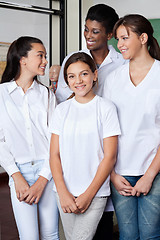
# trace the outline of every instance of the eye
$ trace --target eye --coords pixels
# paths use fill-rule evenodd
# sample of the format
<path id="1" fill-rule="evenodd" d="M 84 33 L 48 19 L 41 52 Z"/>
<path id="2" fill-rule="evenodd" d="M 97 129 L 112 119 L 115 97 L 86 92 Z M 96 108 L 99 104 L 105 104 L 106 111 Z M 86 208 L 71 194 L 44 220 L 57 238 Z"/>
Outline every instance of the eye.
<path id="1" fill-rule="evenodd" d="M 74 75 L 68 75 L 67 78 L 69 79 L 73 79 L 74 77 Z"/>
<path id="2" fill-rule="evenodd" d="M 98 30 L 93 30 L 94 35 L 95 34 L 99 34 L 101 32 Z"/>
<path id="3" fill-rule="evenodd" d="M 88 32 L 89 31 L 87 27 L 85 27 L 84 30 L 86 32 Z"/>
<path id="4" fill-rule="evenodd" d="M 88 72 L 85 72 L 81 73 L 81 76 L 87 76 L 88 74 Z"/>

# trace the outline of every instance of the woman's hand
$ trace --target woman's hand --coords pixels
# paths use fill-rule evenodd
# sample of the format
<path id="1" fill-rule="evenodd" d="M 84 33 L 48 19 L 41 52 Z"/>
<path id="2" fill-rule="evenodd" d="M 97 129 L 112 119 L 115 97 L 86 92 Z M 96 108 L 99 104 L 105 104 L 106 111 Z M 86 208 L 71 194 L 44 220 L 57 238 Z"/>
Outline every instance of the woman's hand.
<path id="1" fill-rule="evenodd" d="M 29 186 L 27 182 L 20 172 L 15 172 L 17 173 L 12 174 L 12 177 L 14 181 L 16 193 L 17 198 L 19 201 L 23 201 L 24 197 L 24 195 L 29 188 Z"/>
<path id="2" fill-rule="evenodd" d="M 61 207 L 64 213 L 73 213 L 77 214 L 80 213 L 80 212 L 76 204 L 75 200 L 76 198 L 68 191 L 66 191 L 60 194 L 59 192 L 59 196 Z"/>
<path id="3" fill-rule="evenodd" d="M 133 186 L 132 192 L 132 196 L 136 196 L 138 197 L 141 195 L 139 194 L 147 195 L 149 192 L 152 186 L 152 184 L 153 180 L 151 176 L 151 178 L 147 175 L 142 176 L 140 179 L 139 179 L 134 187 Z"/>
<path id="4" fill-rule="evenodd" d="M 37 204 L 39 201 L 46 186 L 48 181 L 47 179 L 41 176 L 40 176 L 36 182 L 23 194 L 23 201 L 24 201 L 29 204 L 31 205 L 33 203 Z"/>
<path id="5" fill-rule="evenodd" d="M 133 188 L 129 182 L 122 176 L 118 174 L 117 174 L 113 171 L 112 170 L 111 179 L 111 180 L 114 186 L 119 193 L 120 194 L 124 196 L 131 196 L 132 194 L 132 190 Z"/>
<path id="6" fill-rule="evenodd" d="M 91 203 L 92 199 L 93 198 L 90 198 L 86 193 L 82 193 L 84 194 L 79 195 L 75 200 L 76 205 L 78 208 L 81 214 L 82 213 L 83 213 L 87 210 Z"/>

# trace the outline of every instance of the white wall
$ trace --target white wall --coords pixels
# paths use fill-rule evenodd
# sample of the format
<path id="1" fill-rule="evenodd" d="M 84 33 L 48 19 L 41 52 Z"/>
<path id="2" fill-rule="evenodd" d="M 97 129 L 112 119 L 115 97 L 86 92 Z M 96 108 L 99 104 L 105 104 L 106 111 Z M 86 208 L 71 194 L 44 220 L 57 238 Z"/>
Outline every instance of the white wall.
<path id="1" fill-rule="evenodd" d="M 95 4 L 100 3 L 104 3 L 116 9 L 116 10 L 120 17 L 124 16 L 124 15 L 132 13 L 141 14 L 148 18 L 152 19 L 153 18 L 160 18 L 160 0 L 102 0 L 104 1 L 98 0 L 94 0 L 93 3 Z"/>

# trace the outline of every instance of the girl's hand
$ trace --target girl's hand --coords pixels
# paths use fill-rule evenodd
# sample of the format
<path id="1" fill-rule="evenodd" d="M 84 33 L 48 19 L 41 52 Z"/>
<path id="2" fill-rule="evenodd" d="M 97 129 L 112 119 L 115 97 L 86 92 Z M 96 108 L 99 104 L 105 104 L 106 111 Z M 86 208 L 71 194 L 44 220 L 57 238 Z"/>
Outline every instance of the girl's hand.
<path id="1" fill-rule="evenodd" d="M 19 201 L 23 201 L 25 192 L 29 189 L 29 186 L 27 182 L 20 172 L 15 172 L 17 173 L 12 174 L 12 177 L 14 181 L 16 193 L 17 198 Z"/>
<path id="2" fill-rule="evenodd" d="M 64 191 L 61 195 L 60 193 L 59 196 L 61 207 L 64 213 L 74 213 L 76 214 L 80 213 L 78 207 L 76 205 L 75 200 L 76 198 L 68 191 L 67 190 L 64 194 Z"/>
<path id="3" fill-rule="evenodd" d="M 82 213 L 83 213 L 87 210 L 91 203 L 92 199 L 93 198 L 90 198 L 86 193 L 82 193 L 84 194 L 79 195 L 75 200 L 76 205 L 78 208 L 81 214 Z"/>
<path id="4" fill-rule="evenodd" d="M 139 179 L 134 187 L 133 186 L 132 192 L 132 196 L 136 196 L 138 197 L 141 195 L 139 194 L 147 195 L 149 192 L 152 186 L 153 179 L 148 176 L 145 175 L 143 176 Z"/>
<path id="5" fill-rule="evenodd" d="M 132 194 L 132 190 L 133 188 L 129 182 L 122 176 L 118 174 L 116 174 L 115 172 L 111 174 L 111 180 L 114 186 L 119 193 L 120 194 L 124 196 L 131 196 Z"/>
<path id="6" fill-rule="evenodd" d="M 46 186 L 48 181 L 47 179 L 41 176 L 40 176 L 36 182 L 23 194 L 23 201 L 24 201 L 29 204 L 31 205 L 33 203 L 37 204 L 39 201 Z"/>

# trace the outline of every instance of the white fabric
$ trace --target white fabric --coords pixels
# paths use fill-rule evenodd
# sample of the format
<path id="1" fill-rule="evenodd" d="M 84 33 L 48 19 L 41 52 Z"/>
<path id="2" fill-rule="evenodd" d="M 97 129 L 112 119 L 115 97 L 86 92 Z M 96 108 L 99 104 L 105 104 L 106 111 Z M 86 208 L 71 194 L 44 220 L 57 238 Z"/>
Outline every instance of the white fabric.
<path id="1" fill-rule="evenodd" d="M 96 84 L 94 88 L 94 90 L 95 94 L 101 96 L 102 96 L 103 87 L 104 83 L 104 80 L 109 73 L 118 67 L 126 62 L 127 61 L 123 59 L 122 55 L 115 50 L 112 46 L 109 46 L 109 53 L 104 60 L 98 69 L 98 88 Z M 72 93 L 68 86 L 65 82 L 63 74 L 64 68 L 64 66 L 67 60 L 67 59 L 74 53 L 70 54 L 64 59 L 59 76 L 58 82 L 58 86 L 56 92 L 56 98 L 58 103 L 65 101 Z M 84 52 L 88 54 L 92 57 L 89 50 L 87 49 L 85 49 L 80 51 L 80 52 Z"/>
<path id="2" fill-rule="evenodd" d="M 92 181 L 96 173 L 98 167 L 104 156 L 103 149 L 103 138 L 104 138 L 120 134 L 120 130 L 115 106 L 109 101 L 102 98 L 96 95 L 91 101 L 85 104 L 82 104 L 76 101 L 75 98 L 66 101 L 58 105 L 54 112 L 52 121 L 51 122 L 50 131 L 55 134 L 59 135 L 60 154 L 64 177 L 65 182 L 68 189 L 74 196 L 78 196 L 86 190 Z M 109 176 L 98 192 L 96 196 L 110 196 Z"/>
<path id="3" fill-rule="evenodd" d="M 11 175 L 19 170 L 16 165 L 17 162 L 21 164 L 37 160 L 38 159 L 46 159 L 45 164 L 40 174 L 47 179 L 51 179 L 51 174 L 49 166 L 49 149 L 50 133 L 48 132 L 47 119 L 51 117 L 51 113 L 54 111 L 55 105 L 55 98 L 54 94 L 50 91 L 50 97 L 48 101 L 48 89 L 35 81 L 25 94 L 21 88 L 17 86 L 16 82 L 14 81 L 8 83 L 0 84 L 0 104 L 1 108 L 0 121 L 0 163 L 5 170 Z M 48 111 L 48 105 L 50 110 Z"/>
<path id="4" fill-rule="evenodd" d="M 160 62 L 156 60 L 155 61 L 147 75 L 140 84 L 135 87 L 130 79 L 129 72 L 129 63 L 120 67 L 113 72 L 108 77 L 105 82 L 104 88 L 104 92 L 103 96 L 110 98 L 117 107 L 120 123 L 122 134 L 119 138 L 119 143 L 117 163 L 116 164 L 115 169 L 118 174 L 132 176 L 143 175 L 146 171 L 151 163 L 156 153 L 160 143 Z"/>

